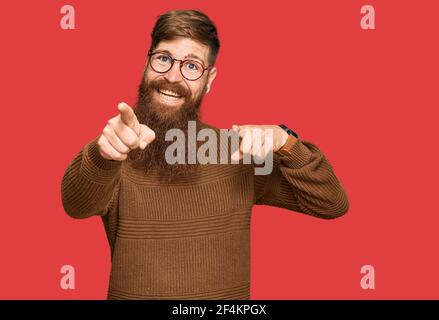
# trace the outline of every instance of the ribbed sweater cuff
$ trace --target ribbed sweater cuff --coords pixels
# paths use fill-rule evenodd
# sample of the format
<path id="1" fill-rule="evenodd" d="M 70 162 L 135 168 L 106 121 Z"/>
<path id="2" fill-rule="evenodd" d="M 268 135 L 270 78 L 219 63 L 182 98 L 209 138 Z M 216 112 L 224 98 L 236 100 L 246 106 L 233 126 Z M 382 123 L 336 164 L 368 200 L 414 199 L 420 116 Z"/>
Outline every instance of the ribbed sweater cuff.
<path id="1" fill-rule="evenodd" d="M 296 142 L 290 148 L 287 155 L 281 155 L 280 158 L 281 163 L 290 168 L 298 169 L 310 162 L 313 154 L 302 142 L 302 141 L 299 137 Z"/>
<path id="2" fill-rule="evenodd" d="M 82 164 L 82 173 L 87 176 L 90 180 L 95 181 L 100 183 L 104 183 L 114 179 L 116 175 L 120 169 L 121 165 L 121 161 L 113 161 L 103 158 L 100 153 L 97 144 L 97 139 L 95 139 L 85 146 L 84 153 L 84 158 Z"/>

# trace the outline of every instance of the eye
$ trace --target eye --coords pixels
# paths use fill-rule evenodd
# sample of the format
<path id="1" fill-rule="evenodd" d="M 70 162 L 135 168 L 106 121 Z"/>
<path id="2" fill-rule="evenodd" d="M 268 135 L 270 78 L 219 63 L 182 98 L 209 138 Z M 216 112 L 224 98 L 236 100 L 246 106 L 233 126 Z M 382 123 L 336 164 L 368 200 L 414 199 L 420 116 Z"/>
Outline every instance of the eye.
<path id="1" fill-rule="evenodd" d="M 198 69 L 196 65 L 192 63 L 189 63 L 188 66 L 189 69 L 196 70 Z"/>
<path id="2" fill-rule="evenodd" d="M 192 72 L 197 72 L 199 71 L 201 67 L 200 66 L 197 62 L 191 61 L 186 61 L 185 66 L 186 70 Z"/>
<path id="3" fill-rule="evenodd" d="M 170 58 L 166 55 L 158 55 L 157 59 L 161 62 L 165 63 L 168 62 L 169 62 Z"/>

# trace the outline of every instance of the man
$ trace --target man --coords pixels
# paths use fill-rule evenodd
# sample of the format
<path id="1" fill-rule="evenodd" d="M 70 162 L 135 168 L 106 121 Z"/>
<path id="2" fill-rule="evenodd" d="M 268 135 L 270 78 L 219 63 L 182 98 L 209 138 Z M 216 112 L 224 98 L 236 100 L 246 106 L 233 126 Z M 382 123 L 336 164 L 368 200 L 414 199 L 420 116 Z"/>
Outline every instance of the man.
<path id="1" fill-rule="evenodd" d="M 256 204 L 276 206 L 326 219 L 339 217 L 348 210 L 348 199 L 328 160 L 314 144 L 302 140 L 290 129 L 276 125 L 256 126 L 233 126 L 233 130 L 240 138 L 239 149 L 235 150 L 231 158 L 237 161 L 249 154 L 262 158 L 273 155 L 273 171 L 266 175 L 254 175 L 254 164 L 214 164 L 170 164 L 165 155 L 167 148 L 174 142 L 166 140 L 166 133 L 173 128 L 181 129 L 188 137 L 188 122 L 195 121 L 198 130 L 208 128 L 219 134 L 218 129 L 201 122 L 198 117 L 203 96 L 210 91 L 217 72 L 214 63 L 220 46 L 215 25 L 204 13 L 192 10 L 168 12 L 159 17 L 152 33 L 152 42 L 139 90 L 138 100 L 134 110 L 124 102 L 118 105 L 119 114 L 109 120 L 99 136 L 84 147 L 67 168 L 62 181 L 62 200 L 66 213 L 75 218 L 85 218 L 97 215 L 102 217 L 111 249 L 112 265 L 108 295 L 108 299 L 249 299 L 250 261 L 250 223 L 252 206 Z M 254 139 L 253 130 L 258 129 L 260 139 Z M 226 148 L 221 143 L 217 154 L 222 154 Z"/>

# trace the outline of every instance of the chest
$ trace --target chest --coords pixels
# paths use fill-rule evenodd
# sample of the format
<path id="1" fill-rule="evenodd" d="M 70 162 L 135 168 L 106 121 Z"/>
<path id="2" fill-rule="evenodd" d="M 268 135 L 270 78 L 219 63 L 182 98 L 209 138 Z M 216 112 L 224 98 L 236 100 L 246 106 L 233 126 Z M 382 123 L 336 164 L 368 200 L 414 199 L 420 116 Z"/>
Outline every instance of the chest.
<path id="1" fill-rule="evenodd" d="M 132 179 L 128 176 L 122 178 L 119 199 L 119 217 L 140 220 L 182 220 L 225 215 L 234 212 L 247 211 L 252 207 L 254 200 L 254 176 L 247 171 L 226 172 L 207 179 L 201 179 L 178 185 L 154 183 L 146 180 Z"/>

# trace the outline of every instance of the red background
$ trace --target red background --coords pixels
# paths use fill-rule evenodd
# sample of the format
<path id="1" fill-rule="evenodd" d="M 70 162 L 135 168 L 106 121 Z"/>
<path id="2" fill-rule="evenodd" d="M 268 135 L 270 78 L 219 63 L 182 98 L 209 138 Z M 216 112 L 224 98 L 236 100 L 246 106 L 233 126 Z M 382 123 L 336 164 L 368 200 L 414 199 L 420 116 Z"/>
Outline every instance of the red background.
<path id="1" fill-rule="evenodd" d="M 117 114 L 116 104 L 122 100 L 134 105 L 150 39 L 150 32 L 158 15 L 169 9 L 197 8 L 206 12 L 217 24 L 222 44 L 217 62 L 218 76 L 202 107 L 204 121 L 225 129 L 234 124 L 287 124 L 298 131 L 304 140 L 312 141 L 324 152 L 349 195 L 350 210 L 344 217 L 330 222 L 282 209 L 260 206 L 253 210 L 251 299 L 350 298 L 354 299 L 411 298 L 439 298 L 439 263 L 437 253 L 439 212 L 436 206 L 438 171 L 437 133 L 438 81 L 438 1 L 218 1 L 1 1 L 0 13 L 1 51 L 2 154 L 0 167 L 2 180 L 0 299 L 105 299 L 110 267 L 109 249 L 100 219 L 73 220 L 63 212 L 60 191 L 61 178 L 68 164 L 86 143 L 98 135 L 109 118 Z M 76 290 L 60 289 L 60 267 L 67 263 L 76 268 Z M 376 290 L 363 290 L 360 286 L 360 267 L 366 264 L 374 265 L 376 273 Z M 69 3 L 76 8 L 76 30 L 61 30 L 60 7 Z M 362 30 L 360 7 L 371 3 L 376 9 L 376 30 Z M 272 71 L 269 67 L 273 60 L 279 67 Z"/>

